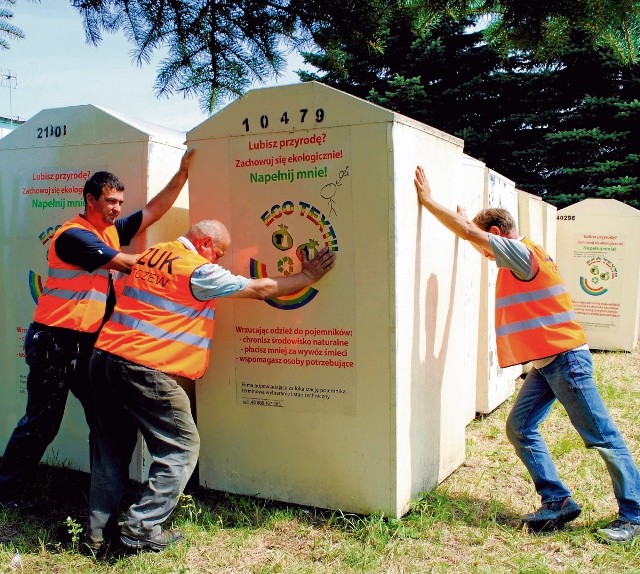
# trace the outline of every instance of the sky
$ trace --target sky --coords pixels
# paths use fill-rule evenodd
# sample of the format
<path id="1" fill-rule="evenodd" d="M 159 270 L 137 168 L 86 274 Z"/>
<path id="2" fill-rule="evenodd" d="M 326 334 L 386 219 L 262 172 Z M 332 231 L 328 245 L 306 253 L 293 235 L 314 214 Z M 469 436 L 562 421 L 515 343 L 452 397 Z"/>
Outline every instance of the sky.
<path id="1" fill-rule="evenodd" d="M 19 0 L 10 8 L 14 15 L 12 23 L 24 32 L 25 38 L 21 40 L 10 40 L 10 50 L 0 50 L 0 68 L 3 76 L 15 76 L 13 90 L 6 86 L 10 81 L 5 77 L 0 88 L 0 116 L 27 120 L 44 109 L 91 104 L 137 119 L 180 131 L 186 132 L 205 120 L 208 116 L 201 112 L 196 98 L 185 99 L 181 94 L 159 99 L 155 97 L 153 87 L 160 57 L 140 68 L 132 59 L 131 54 L 133 47 L 122 34 L 104 34 L 102 43 L 97 47 L 86 43 L 81 15 L 65 0 L 43 0 L 40 4 L 27 0 Z M 299 82 L 295 70 L 304 67 L 298 56 L 294 55 L 290 58 L 288 68 L 281 78 L 268 82 L 263 86 L 284 85 Z"/>

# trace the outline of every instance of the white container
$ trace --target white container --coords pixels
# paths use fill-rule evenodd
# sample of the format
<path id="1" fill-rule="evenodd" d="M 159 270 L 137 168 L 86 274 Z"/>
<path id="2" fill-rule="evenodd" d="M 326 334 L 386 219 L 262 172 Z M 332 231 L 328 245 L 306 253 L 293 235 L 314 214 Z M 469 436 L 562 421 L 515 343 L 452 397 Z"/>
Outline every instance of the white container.
<path id="1" fill-rule="evenodd" d="M 638 340 L 640 297 L 640 259 L 637 254 L 640 243 L 640 211 L 614 199 L 587 199 L 557 211 L 557 262 L 574 304 L 577 318 L 585 330 L 589 346 L 594 349 L 633 351 Z"/>
<path id="2" fill-rule="evenodd" d="M 542 198 L 521 190 L 517 190 L 518 198 L 518 227 L 520 234 L 527 237 L 539 245 L 545 247 L 545 224 L 544 219 L 545 215 Z"/>
<path id="3" fill-rule="evenodd" d="M 548 254 L 555 260 L 557 253 L 557 225 L 556 221 L 557 213 L 557 207 L 544 201 L 542 202 L 543 214 L 543 232 L 544 240 L 543 245 Z"/>
<path id="4" fill-rule="evenodd" d="M 465 271 L 465 280 L 458 282 L 458 288 L 463 290 L 465 295 L 463 313 L 456 319 L 466 326 L 465 345 L 457 348 L 458 360 L 463 361 L 465 375 L 459 383 L 458 395 L 465 408 L 467 421 L 471 422 L 475 417 L 477 412 L 478 383 L 481 372 L 483 376 L 482 390 L 488 386 L 484 378 L 489 374 L 485 364 L 479 368 L 478 358 L 480 345 L 486 345 L 485 325 L 481 330 L 480 325 L 481 306 L 486 306 L 486 300 L 480 298 L 489 296 L 481 286 L 483 258 L 470 242 L 460 240 L 461 264 Z M 463 154 L 458 171 L 458 180 L 460 185 L 459 202 L 464 209 L 468 218 L 472 219 L 483 208 L 486 174 L 485 163 Z"/>
<path id="5" fill-rule="evenodd" d="M 521 366 L 514 366 L 503 369 L 498 364 L 495 330 L 495 291 L 498 269 L 494 262 L 482 257 L 481 272 L 481 284 L 479 328 L 478 373 L 476 403 L 477 412 L 483 414 L 490 413 L 513 394 L 516 380 L 522 372 Z M 506 209 L 514 218 L 518 225 L 518 194 L 514 182 L 486 167 L 483 208 L 498 207 Z"/>
<path id="6" fill-rule="evenodd" d="M 237 274 L 261 276 L 300 270 L 295 248 L 306 243 L 330 246 L 338 252 L 336 268 L 313 288 L 276 301 L 218 300 L 211 365 L 197 388 L 199 429 L 201 434 L 200 483 L 209 488 L 346 511 L 400 516 L 408 510 L 412 496 L 434 487 L 462 463 L 465 453 L 464 429 L 469 415 L 459 396 L 460 382 L 466 375 L 460 355 L 470 331 L 463 318 L 465 284 L 471 280 L 463 264 L 459 241 L 418 204 L 413 181 L 416 164 L 426 167 L 435 198 L 456 209 L 462 142 L 444 133 L 316 82 L 251 91 L 187 134 L 188 147 L 196 149 L 190 176 L 191 221 L 212 217 L 227 223 L 232 236 L 232 250 L 221 263 Z"/>
<path id="7" fill-rule="evenodd" d="M 140 208 L 167 183 L 177 169 L 184 150 L 184 134 L 137 121 L 91 105 L 84 105 L 42 111 L 0 140 L 0 214 L 2 241 L 2 291 L 4 304 L 0 316 L 1 352 L 4 375 L 0 382 L 3 400 L 0 409 L 0 449 L 4 447 L 19 418 L 24 414 L 28 368 L 24 360 L 23 342 L 46 276 L 48 243 L 58 226 L 84 210 L 82 191 L 85 182 L 92 172 L 103 170 L 115 173 L 125 185 L 124 215 Z M 70 393 L 62 427 L 45 455 L 45 461 L 85 471 L 89 469 L 88 431 L 81 406 Z M 126 251 L 133 253 L 142 251 L 148 244 L 174 237 L 188 226 L 188 192 L 186 188 L 172 209 L 164 218 L 138 237 Z M 139 448 L 131 467 L 131 477 L 143 481 L 146 471 L 143 450 Z"/>
<path id="8" fill-rule="evenodd" d="M 543 200 L 539 197 L 521 190 L 517 190 L 518 194 L 518 210 L 519 230 L 520 234 L 528 237 L 542 247 L 554 258 L 556 253 L 556 218 L 557 208 Z"/>

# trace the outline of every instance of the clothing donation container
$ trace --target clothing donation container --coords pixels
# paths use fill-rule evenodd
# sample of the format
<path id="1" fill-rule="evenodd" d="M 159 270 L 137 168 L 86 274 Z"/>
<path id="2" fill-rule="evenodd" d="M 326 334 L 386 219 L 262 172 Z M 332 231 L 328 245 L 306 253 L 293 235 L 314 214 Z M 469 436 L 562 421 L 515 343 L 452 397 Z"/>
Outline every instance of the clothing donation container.
<path id="1" fill-rule="evenodd" d="M 196 150 L 190 171 L 190 219 L 216 218 L 228 225 L 232 238 L 231 251 L 220 263 L 235 273 L 251 277 L 280 276 L 299 271 L 302 251 L 313 255 L 325 245 L 338 253 L 335 268 L 319 282 L 290 295 L 265 301 L 218 298 L 212 356 L 208 371 L 197 386 L 198 421 L 201 438 L 199 482 L 208 488 L 357 513 L 383 512 L 390 517 L 403 515 L 417 493 L 433 488 L 464 461 L 466 410 L 460 399 L 460 386 L 467 375 L 462 357 L 471 330 L 464 320 L 465 284 L 473 280 L 462 262 L 460 242 L 419 205 L 413 180 L 417 164 L 426 168 L 435 199 L 455 208 L 460 187 L 456 178 L 462 154 L 462 141 L 430 127 L 318 83 L 311 83 L 253 90 L 187 133 L 187 146 Z"/>
<path id="2" fill-rule="evenodd" d="M 496 264 L 483 257 L 481 267 L 481 282 L 478 361 L 478 372 L 476 409 L 478 413 L 485 414 L 490 413 L 513 394 L 515 387 L 515 380 L 523 372 L 520 366 L 501 368 L 498 363 L 495 330 L 495 293 L 498 271 Z M 510 212 L 518 225 L 518 193 L 515 187 L 515 183 L 489 168 L 485 168 L 483 208 L 503 208 Z"/>
<path id="3" fill-rule="evenodd" d="M 481 288 L 483 258 L 470 242 L 460 240 L 461 265 L 466 271 L 466 281 L 458 286 L 465 292 L 464 314 L 460 320 L 467 326 L 469 331 L 466 335 L 466 345 L 458 350 L 460 360 L 465 362 L 464 372 L 465 388 L 460 390 L 458 397 L 465 406 L 467 422 L 471 422 L 476 417 L 478 389 L 481 372 L 485 377 L 489 372 L 484 365 L 479 368 L 478 359 L 480 344 L 486 344 L 486 336 L 480 327 L 480 308 L 487 303 L 481 299 L 481 292 L 490 298 L 495 295 Z M 483 162 L 464 154 L 460 161 L 457 180 L 460 186 L 459 203 L 470 220 L 483 208 L 486 168 Z M 486 380 L 481 386 L 484 389 L 487 385 Z M 448 205 L 451 210 L 458 206 Z"/>
<path id="4" fill-rule="evenodd" d="M 178 168 L 184 149 L 184 134 L 131 119 L 92 105 L 83 105 L 56 109 L 45 109 L 0 140 L 0 215 L 2 223 L 2 284 L 3 304 L 1 308 L 0 327 L 4 344 L 0 346 L 4 375 L 1 381 L 3 401 L 0 410 L 0 449 L 4 447 L 19 418 L 24 414 L 28 368 L 24 359 L 24 338 L 46 278 L 49 241 L 58 227 L 84 210 L 82 191 L 85 182 L 92 173 L 105 170 L 115 173 L 125 185 L 125 201 L 122 214 L 129 214 L 144 206 L 151 197 L 163 188 Z M 45 456 L 45 461 L 85 471 L 89 470 L 88 430 L 80 403 L 70 393 L 61 429 Z M 188 225 L 188 192 L 185 188 L 169 213 L 123 250 L 132 253 L 141 252 L 147 245 L 174 237 Z M 131 478 L 145 480 L 147 461 L 143 454 L 145 449 L 139 445 L 130 470 Z"/>
<path id="5" fill-rule="evenodd" d="M 589 346 L 594 349 L 632 351 L 638 343 L 640 299 L 640 260 L 637 249 L 640 244 L 640 211 L 617 200 L 591 198 L 557 211 L 557 262 L 573 301 L 577 319 L 585 330 Z"/>
<path id="6" fill-rule="evenodd" d="M 543 217 L 543 233 L 544 241 L 543 245 L 545 249 L 554 260 L 556 259 L 557 251 L 557 225 L 556 221 L 557 213 L 557 207 L 547 202 L 542 201 Z"/>
<path id="7" fill-rule="evenodd" d="M 518 196 L 518 209 L 519 231 L 522 236 L 526 236 L 541 246 L 555 259 L 556 250 L 556 216 L 557 208 L 546 202 L 540 197 L 521 190 L 517 190 Z"/>
<path id="8" fill-rule="evenodd" d="M 544 248 L 545 246 L 545 235 L 543 201 L 540 197 L 521 190 L 516 190 L 518 197 L 518 229 L 521 236 L 525 236 Z"/>

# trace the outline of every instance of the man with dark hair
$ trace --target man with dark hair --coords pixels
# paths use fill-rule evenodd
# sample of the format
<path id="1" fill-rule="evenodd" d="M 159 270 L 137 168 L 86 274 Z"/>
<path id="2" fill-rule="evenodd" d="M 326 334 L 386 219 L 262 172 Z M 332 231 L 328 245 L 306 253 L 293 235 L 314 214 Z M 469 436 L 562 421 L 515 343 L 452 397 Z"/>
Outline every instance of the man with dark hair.
<path id="1" fill-rule="evenodd" d="M 507 436 L 530 474 L 543 504 L 539 509 L 524 516 L 522 521 L 533 531 L 544 531 L 558 528 L 577 517 L 582 510 L 560 478 L 538 427 L 547 417 L 556 399 L 564 406 L 571 421 L 588 448 L 596 449 L 604 459 L 618 504 L 618 518 L 608 526 L 597 531 L 598 536 L 609 542 L 625 542 L 637 536 L 640 529 L 640 472 L 623 438 L 610 417 L 593 380 L 592 359 L 582 327 L 576 320 L 572 302 L 552 258 L 538 245 L 518 233 L 514 219 L 508 211 L 500 208 L 484 209 L 470 222 L 460 210 L 453 212 L 434 201 L 424 170 L 418 166 L 414 181 L 420 203 L 446 227 L 459 237 L 469 241 L 488 258 L 496 262 L 499 269 L 496 287 L 496 337 L 498 360 L 501 367 L 532 362 L 533 366 L 524 381 L 507 420 Z"/>
<path id="2" fill-rule="evenodd" d="M 17 510 L 31 506 L 31 502 L 17 497 L 19 491 L 36 469 L 46 449 L 56 436 L 62 420 L 69 391 L 75 395 L 82 405 L 89 428 L 91 441 L 93 404 L 89 382 L 89 361 L 98 332 L 115 304 L 111 271 L 129 272 L 136 259 L 135 255 L 122 253 L 119 247 L 129 245 L 134 236 L 162 217 L 174 203 L 188 178 L 191 151 L 183 155 L 179 169 L 166 186 L 140 210 L 119 219 L 124 199 L 124 185 L 114 174 L 102 171 L 94 173 L 85 184 L 83 192 L 85 208 L 83 213 L 64 223 L 56 232 L 51 241 L 48 253 L 48 271 L 45 285 L 36 307 L 33 320 L 25 337 L 25 353 L 29 371 L 27 379 L 27 401 L 25 414 L 18 422 L 6 446 L 0 466 L 0 505 Z"/>
<path id="3" fill-rule="evenodd" d="M 97 383 L 96 424 L 97 439 L 92 468 L 87 545 L 96 552 L 102 552 L 118 535 L 125 546 L 136 549 L 161 550 L 183 538 L 179 531 L 162 529 L 162 525 L 172 512 L 197 462 L 200 441 L 184 386 L 203 375 L 208 365 L 214 325 L 214 300 L 221 297 L 264 299 L 289 294 L 318 281 L 334 266 L 336 254 L 325 247 L 309 262 L 304 254 L 300 272 L 284 277 L 250 279 L 230 273 L 216 263 L 229 249 L 231 240 L 227 228 L 219 221 L 205 220 L 192 225 L 183 238 L 151 247 L 137 259 L 112 316 L 101 331 L 91 362 L 91 374 Z M 138 428 L 144 437 L 152 458 L 148 484 L 140 500 L 129 507 L 122 530 L 118 526 L 118 508 L 126 482 Z M 156 281 L 145 280 L 151 267 Z"/>

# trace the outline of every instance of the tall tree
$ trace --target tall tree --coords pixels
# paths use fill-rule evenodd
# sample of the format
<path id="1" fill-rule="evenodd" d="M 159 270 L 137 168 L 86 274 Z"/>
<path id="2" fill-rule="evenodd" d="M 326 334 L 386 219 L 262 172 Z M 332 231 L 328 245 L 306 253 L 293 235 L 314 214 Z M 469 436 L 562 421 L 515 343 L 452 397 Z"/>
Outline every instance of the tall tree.
<path id="1" fill-rule="evenodd" d="M 505 52 L 512 48 L 535 48 L 541 58 L 553 52 L 572 29 L 587 30 L 592 41 L 617 45 L 620 59 L 634 61 L 638 58 L 638 45 L 633 31 L 638 28 L 639 2 L 631 0 L 547 0 L 536 2 L 527 0 L 328 0 L 321 2 L 315 0 L 71 0 L 71 4 L 83 15 L 88 41 L 99 43 L 102 32 L 123 29 L 134 44 L 138 63 L 147 62 L 152 51 L 162 48 L 168 50 L 168 56 L 162 62 L 155 87 L 158 96 L 178 91 L 199 96 L 202 109 L 210 112 L 230 98 L 238 96 L 255 80 L 262 81 L 281 71 L 287 49 L 315 44 L 338 64 L 345 55 L 340 49 L 341 38 L 346 34 L 373 53 L 385 50 L 389 16 L 398 8 L 407 9 L 413 16 L 413 28 L 423 29 L 432 26 L 439 18 L 453 14 L 459 16 L 485 14 L 492 24 L 486 28 L 488 38 Z"/>
<path id="2" fill-rule="evenodd" d="M 396 10 L 403 9 L 412 16 L 412 28 L 423 31 L 432 27 L 442 18 L 485 17 L 489 22 L 483 37 L 504 56 L 514 49 L 534 52 L 539 62 L 552 58 L 574 32 L 581 32 L 591 43 L 611 46 L 616 58 L 623 62 L 637 62 L 639 58 L 640 1 L 634 0 L 448 0 L 265 0 L 69 0 L 83 17 L 88 41 L 99 45 L 102 33 L 123 30 L 134 45 L 135 58 L 140 65 L 148 62 L 153 52 L 160 50 L 167 54 L 160 66 L 155 86 L 157 96 L 178 92 L 199 97 L 202 109 L 209 113 L 230 99 L 242 94 L 254 81 L 264 81 L 282 70 L 288 50 L 315 44 L 338 64 L 346 56 L 339 45 L 345 35 L 362 44 L 362 49 L 377 53 L 386 50 L 389 18 Z M 8 44 L 4 38 L 8 34 L 18 37 L 21 32 L 7 23 L 11 13 L 6 10 L 0 14 L 0 45 L 6 48 Z M 0 4 L 13 4 L 14 0 L 0 0 Z"/>
<path id="3" fill-rule="evenodd" d="M 10 45 L 8 40 L 13 39 L 20 39 L 24 37 L 23 33 L 19 28 L 12 24 L 13 14 L 9 7 L 14 5 L 16 0 L 0 0 L 0 49 L 9 49 Z"/>
<path id="4" fill-rule="evenodd" d="M 560 207 L 586 197 L 613 197 L 640 208 L 637 132 L 640 116 L 639 65 L 622 65 L 609 51 L 595 50 L 589 38 L 575 31 L 549 61 L 540 64 L 532 53 L 517 51 L 506 57 L 486 41 L 470 19 L 441 19 L 426 33 L 412 32 L 411 17 L 403 8 L 392 18 L 383 53 L 368 51 L 359 43 L 352 44 L 348 35 L 338 46 L 342 56 L 338 61 L 330 54 L 318 50 L 306 54 L 307 60 L 318 68 L 318 72 L 300 74 L 304 80 L 318 80 L 402 113 L 464 139 L 467 152 L 516 182 L 522 189 L 541 196 Z"/>

